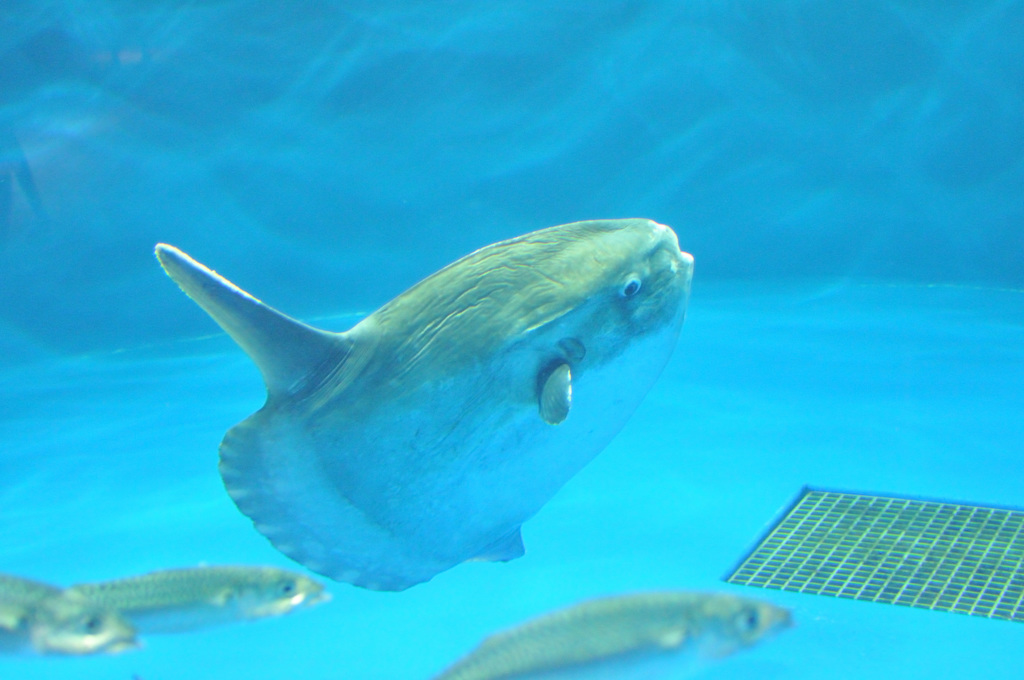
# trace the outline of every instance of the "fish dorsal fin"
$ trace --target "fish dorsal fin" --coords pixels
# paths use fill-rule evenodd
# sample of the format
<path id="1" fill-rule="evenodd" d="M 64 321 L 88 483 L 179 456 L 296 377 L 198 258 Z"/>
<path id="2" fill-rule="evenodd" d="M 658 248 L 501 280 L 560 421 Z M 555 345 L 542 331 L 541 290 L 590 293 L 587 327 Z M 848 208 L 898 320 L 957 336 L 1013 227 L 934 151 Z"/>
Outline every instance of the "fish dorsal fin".
<path id="1" fill-rule="evenodd" d="M 154 252 L 166 273 L 233 338 L 253 360 L 261 372 L 269 393 L 293 393 L 302 389 L 311 375 L 330 362 L 341 363 L 351 350 L 352 340 L 344 333 L 332 333 L 315 329 L 268 306 L 176 248 L 165 244 L 158 244 Z"/>

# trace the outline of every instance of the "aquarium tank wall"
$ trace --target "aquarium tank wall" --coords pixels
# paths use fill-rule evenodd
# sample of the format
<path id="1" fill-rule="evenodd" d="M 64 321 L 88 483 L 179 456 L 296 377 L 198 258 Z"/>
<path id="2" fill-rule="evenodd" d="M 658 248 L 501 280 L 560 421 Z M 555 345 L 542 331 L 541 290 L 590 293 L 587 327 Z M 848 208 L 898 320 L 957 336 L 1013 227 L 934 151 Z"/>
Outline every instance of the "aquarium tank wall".
<path id="1" fill-rule="evenodd" d="M 0 676 L 7 678 L 533 678 L 542 670 L 475 666 L 477 675 L 440 675 L 488 636 L 563 609 L 584 621 L 522 643 L 580 651 L 596 626 L 621 642 L 623 621 L 656 621 L 644 598 L 637 609 L 568 608 L 618 595 L 683 591 L 685 627 L 658 628 L 651 677 L 956 677 L 1017 672 L 1024 657 L 1024 493 L 1021 489 L 1024 387 L 1024 1 L 1006 0 L 476 2 L 341 1 L 0 0 L 0 573 L 31 581 L 0 588 Z M 552 232 L 553 251 L 509 251 L 484 270 L 533 272 L 492 286 L 453 265 L 453 283 L 427 283 L 404 309 L 441 310 L 433 321 L 366 322 L 349 336 L 308 335 L 305 325 L 341 334 L 418 282 L 479 248 L 559 224 L 628 218 L 596 230 L 641 234 L 690 279 L 664 284 L 637 242 L 598 240 L 593 231 Z M 416 554 L 402 564 L 427 576 L 405 590 L 327 563 L 388 564 L 398 548 L 373 533 L 436 531 L 430 547 L 481 527 L 487 517 L 502 525 L 500 539 L 436 564 Z M 565 677 L 630 677 L 639 670 L 622 650 L 582 662 L 556 655 Z M 101 584 L 158 572 L 147 584 L 171 599 L 127 604 Z M 186 572 L 170 570 L 231 566 L 281 569 L 310 591 L 281 599 L 264 572 Z M 338 504 L 389 518 L 367 534 L 351 534 Z M 469 310 L 464 326 L 406 353 L 396 349 Z M 761 617 L 737 633 L 733 607 L 760 607 Z M 387 449 L 383 441 L 411 422 L 419 435 Z M 679 334 L 656 346 L 647 335 L 659 323 Z M 557 282 L 562 293 L 535 293 L 536 276 Z M 621 310 L 635 294 L 658 314 Z M 478 457 L 453 466 L 452 441 Z M 564 301 L 559 315 L 532 320 L 552 300 Z M 814 563 L 784 566 L 785 546 Z M 103 623 L 103 640 L 68 621 Z M 288 317 L 273 317 L 224 279 Z M 321 548 L 296 546 L 311 525 Z"/>

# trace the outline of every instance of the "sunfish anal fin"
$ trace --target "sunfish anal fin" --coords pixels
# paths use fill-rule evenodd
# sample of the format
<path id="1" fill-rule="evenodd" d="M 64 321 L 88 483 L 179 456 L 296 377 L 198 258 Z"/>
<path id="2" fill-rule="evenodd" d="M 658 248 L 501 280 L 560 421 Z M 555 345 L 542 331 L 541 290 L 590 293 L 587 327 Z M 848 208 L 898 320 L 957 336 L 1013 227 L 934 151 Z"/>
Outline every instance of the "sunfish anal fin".
<path id="1" fill-rule="evenodd" d="M 564 421 L 570 411 L 572 396 L 572 379 L 569 365 L 564 363 L 556 366 L 544 381 L 541 387 L 538 402 L 539 411 L 542 419 L 548 424 L 556 425 Z"/>
<path id="2" fill-rule="evenodd" d="M 352 341 L 343 333 L 339 334 L 322 331 L 302 323 L 271 308 L 176 248 L 166 244 L 157 244 L 155 253 L 165 272 L 235 340 L 256 364 L 270 393 L 293 393 L 303 388 L 309 376 L 322 366 L 343 361 L 351 349 Z"/>

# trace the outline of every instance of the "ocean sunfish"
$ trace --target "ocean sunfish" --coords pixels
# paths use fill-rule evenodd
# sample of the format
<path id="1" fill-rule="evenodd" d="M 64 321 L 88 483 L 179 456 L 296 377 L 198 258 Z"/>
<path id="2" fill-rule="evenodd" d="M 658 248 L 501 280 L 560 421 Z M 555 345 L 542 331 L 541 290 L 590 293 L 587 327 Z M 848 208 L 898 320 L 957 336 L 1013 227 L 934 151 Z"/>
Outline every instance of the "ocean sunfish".
<path id="1" fill-rule="evenodd" d="M 70 594 L 54 586 L 10 575 L 0 574 L 0 653 L 28 653 L 77 655 L 99 653 L 116 653 L 137 647 L 134 628 L 120 615 L 84 597 Z"/>
<path id="2" fill-rule="evenodd" d="M 116 580 L 71 586 L 66 592 L 83 596 L 105 607 L 118 611 L 132 623 L 140 634 L 189 632 L 217 625 L 282 615 L 301 607 L 307 607 L 329 600 L 330 596 L 317 581 L 303 575 L 271 567 L 229 566 L 209 566 L 192 568 L 164 570 Z"/>
<path id="3" fill-rule="evenodd" d="M 790 612 L 769 603 L 730 595 L 687 592 L 666 592 L 634 594 L 591 600 L 537 618 L 483 640 L 481 644 L 434 680 L 612 680 L 670 678 L 687 676 L 709 660 L 731 654 L 791 625 Z"/>
<path id="4" fill-rule="evenodd" d="M 578 222 L 549 228 L 481 248 L 421 281 L 344 333 L 322 332 L 279 313 L 173 247 L 159 244 L 155 252 L 166 273 L 248 353 L 260 369 L 268 391 L 265 406 L 227 432 L 220 448 L 220 470 L 227 490 L 239 508 L 279 550 L 317 573 L 371 589 L 403 590 L 467 560 L 509 561 L 525 553 L 519 528 L 622 429 L 667 362 L 678 338 L 689 296 L 694 258 L 681 250 L 671 228 L 643 218 Z"/>

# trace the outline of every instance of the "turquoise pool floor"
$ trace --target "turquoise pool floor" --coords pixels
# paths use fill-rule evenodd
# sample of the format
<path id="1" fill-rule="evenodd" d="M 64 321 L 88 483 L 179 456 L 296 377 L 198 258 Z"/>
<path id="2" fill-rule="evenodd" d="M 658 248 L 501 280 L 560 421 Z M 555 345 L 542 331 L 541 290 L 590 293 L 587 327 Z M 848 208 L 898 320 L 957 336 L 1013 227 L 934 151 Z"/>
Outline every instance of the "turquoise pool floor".
<path id="1" fill-rule="evenodd" d="M 527 556 L 509 564 L 465 564 L 405 593 L 374 593 L 331 582 L 332 603 L 283 618 L 188 635 L 150 638 L 143 650 L 111 658 L 0 658 L 0 677 L 11 680 L 177 680 L 181 679 L 426 680 L 490 632 L 585 597 L 641 589 L 684 588 L 727 590 L 769 599 L 793 608 L 798 627 L 760 646 L 707 668 L 701 678 L 920 678 L 1013 677 L 1024 664 L 1024 625 L 897 607 L 727 586 L 720 579 L 803 484 L 1024 507 L 1024 292 L 985 289 L 834 283 L 702 285 L 698 277 L 681 343 L 663 377 L 620 436 L 524 528 Z M 219 337 L 86 357 L 45 359 L 3 368 L 0 374 L 0 571 L 66 584 L 202 563 L 252 563 L 294 566 L 256 533 L 223 491 L 216 468 L 216 448 L 224 431 L 262 404 L 262 386 L 256 370 L 227 339 Z"/>

